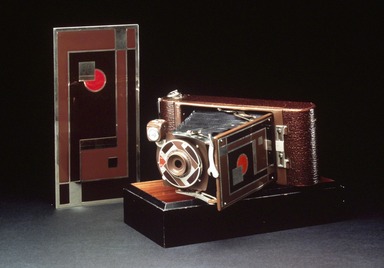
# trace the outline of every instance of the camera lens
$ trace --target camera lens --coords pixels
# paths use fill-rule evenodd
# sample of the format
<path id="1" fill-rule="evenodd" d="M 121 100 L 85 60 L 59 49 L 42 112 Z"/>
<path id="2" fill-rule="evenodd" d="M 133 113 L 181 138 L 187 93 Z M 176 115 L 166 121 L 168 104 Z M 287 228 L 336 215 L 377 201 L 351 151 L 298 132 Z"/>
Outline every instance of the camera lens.
<path id="1" fill-rule="evenodd" d="M 202 162 L 198 148 L 193 144 L 181 139 L 173 139 L 168 141 L 159 149 L 158 156 L 158 166 L 163 179 L 167 181 L 174 186 L 180 188 L 187 188 L 193 185 L 198 181 L 202 171 Z"/>
<path id="2" fill-rule="evenodd" d="M 173 154 L 169 156 L 167 165 L 169 172 L 173 175 L 177 177 L 181 177 L 188 173 L 189 169 L 188 161 L 187 157 L 184 152 L 178 151 L 173 153 Z"/>

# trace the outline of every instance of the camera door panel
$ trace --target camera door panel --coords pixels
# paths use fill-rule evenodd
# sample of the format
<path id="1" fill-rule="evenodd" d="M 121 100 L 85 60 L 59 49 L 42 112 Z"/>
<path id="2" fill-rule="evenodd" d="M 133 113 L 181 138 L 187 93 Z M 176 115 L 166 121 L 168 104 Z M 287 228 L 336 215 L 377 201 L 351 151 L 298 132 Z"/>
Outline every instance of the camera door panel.
<path id="1" fill-rule="evenodd" d="M 272 140 L 271 121 L 271 115 L 266 115 L 247 124 L 243 127 L 234 131 L 229 131 L 215 137 L 216 143 L 218 147 L 217 153 L 218 165 L 220 172 L 220 176 L 217 182 L 218 196 L 218 209 L 220 210 L 234 203 L 248 195 L 256 191 L 271 181 L 274 173 L 272 154 L 267 148 L 268 141 Z"/>
<path id="2" fill-rule="evenodd" d="M 229 185 L 230 193 L 233 193 L 255 180 L 263 176 L 267 173 L 267 154 L 265 145 L 266 137 L 266 131 L 263 129 L 244 137 L 249 141 L 244 143 L 243 139 L 228 145 L 228 153 L 227 157 L 229 178 Z"/>
<path id="3" fill-rule="evenodd" d="M 127 176 L 127 160 L 126 119 L 126 99 L 122 102 L 117 103 L 117 93 L 120 98 L 126 96 L 125 91 L 120 92 L 119 87 L 115 81 L 116 65 L 119 61 L 115 51 L 101 51 L 99 52 L 75 52 L 69 54 L 70 84 L 69 90 L 70 126 L 70 175 L 71 181 L 84 181 L 89 180 L 114 178 Z M 119 66 L 125 70 L 126 66 Z M 125 89 L 125 84 L 121 88 Z"/>

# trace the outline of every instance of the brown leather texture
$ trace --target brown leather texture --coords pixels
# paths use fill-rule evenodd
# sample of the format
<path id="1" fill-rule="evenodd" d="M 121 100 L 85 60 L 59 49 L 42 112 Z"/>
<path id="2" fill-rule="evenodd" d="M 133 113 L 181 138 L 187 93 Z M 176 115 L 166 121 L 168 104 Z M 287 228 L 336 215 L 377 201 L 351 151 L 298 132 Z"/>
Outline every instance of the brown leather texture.
<path id="1" fill-rule="evenodd" d="M 318 169 L 318 163 L 316 137 L 316 129 L 314 113 L 314 109 L 306 111 L 283 111 L 283 118 L 284 124 L 288 126 L 288 132 L 285 136 L 285 151 L 286 155 L 289 160 L 290 167 L 287 171 L 288 184 L 296 186 L 309 186 L 317 183 L 319 178 Z"/>
<path id="2" fill-rule="evenodd" d="M 316 138 L 316 129 L 315 106 L 312 102 L 301 102 L 274 100 L 252 99 L 224 97 L 189 95 L 183 95 L 182 98 L 161 98 L 159 102 L 160 112 L 160 117 L 168 122 L 168 131 L 173 131 L 181 123 L 184 116 L 182 108 L 187 106 L 192 107 L 219 108 L 232 109 L 244 111 L 262 111 L 274 113 L 275 125 L 286 125 L 288 130 L 284 137 L 285 157 L 289 159 L 289 167 L 287 170 L 287 178 L 284 184 L 296 186 L 307 186 L 316 184 L 319 180 L 318 167 L 318 162 Z"/>

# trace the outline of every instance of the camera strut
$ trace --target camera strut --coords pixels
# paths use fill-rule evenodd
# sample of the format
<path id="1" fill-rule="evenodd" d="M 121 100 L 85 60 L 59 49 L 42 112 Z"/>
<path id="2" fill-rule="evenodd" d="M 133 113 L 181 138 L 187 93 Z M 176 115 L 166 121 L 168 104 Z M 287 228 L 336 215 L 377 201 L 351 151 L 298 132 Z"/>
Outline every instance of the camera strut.
<path id="1" fill-rule="evenodd" d="M 213 205 L 217 203 L 217 198 L 204 192 L 200 192 L 196 191 L 195 192 L 189 191 L 184 191 L 180 189 L 177 189 L 175 192 L 179 194 L 181 194 L 194 197 L 195 198 L 199 199 L 209 204 L 209 205 Z"/>

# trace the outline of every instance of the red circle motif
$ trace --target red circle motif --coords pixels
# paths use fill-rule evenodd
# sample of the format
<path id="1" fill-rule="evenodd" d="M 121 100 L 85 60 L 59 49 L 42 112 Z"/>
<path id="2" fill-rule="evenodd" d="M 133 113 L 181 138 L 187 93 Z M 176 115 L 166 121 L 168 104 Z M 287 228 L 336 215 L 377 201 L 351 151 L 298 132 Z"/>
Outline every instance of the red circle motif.
<path id="1" fill-rule="evenodd" d="M 243 175 L 247 172 L 249 163 L 248 160 L 248 159 L 247 155 L 243 153 L 244 154 L 239 155 L 238 159 L 237 160 L 237 167 L 241 167 L 241 170 Z"/>
<path id="2" fill-rule="evenodd" d="M 101 91 L 104 87 L 106 83 L 106 76 L 103 71 L 102 71 L 99 69 L 95 69 L 95 78 L 94 80 L 90 80 L 84 81 L 84 84 L 86 88 L 92 92 L 97 92 Z"/>

